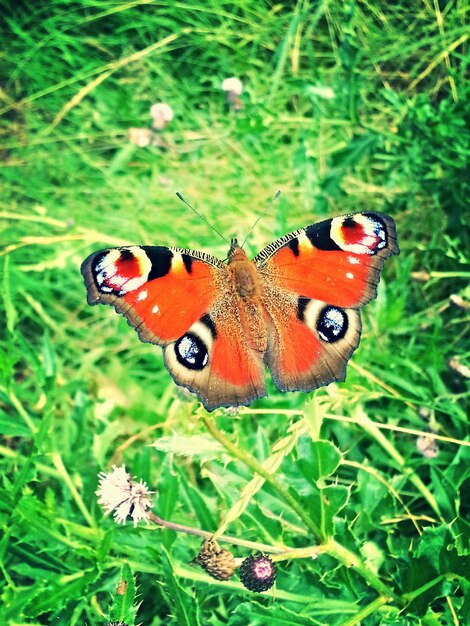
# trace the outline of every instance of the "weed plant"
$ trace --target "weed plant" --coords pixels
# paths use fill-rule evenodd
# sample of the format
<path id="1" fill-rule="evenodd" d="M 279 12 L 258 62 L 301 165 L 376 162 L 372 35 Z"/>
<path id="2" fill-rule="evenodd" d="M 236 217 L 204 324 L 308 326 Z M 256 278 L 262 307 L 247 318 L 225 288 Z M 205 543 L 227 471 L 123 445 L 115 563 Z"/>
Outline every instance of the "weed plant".
<path id="1" fill-rule="evenodd" d="M 464 625 L 470 623 L 469 540 L 469 281 L 468 72 L 468 2 L 299 1 L 278 3 L 249 0 L 196 2 L 14 1 L 2 3 L 0 273 L 0 492 L 0 623 L 10 626 L 135 624 L 216 625 Z M 321 219 L 358 210 L 387 212 L 396 220 L 401 253 L 384 268 L 378 296 L 363 312 L 363 338 L 349 365 L 347 380 L 309 394 L 276 392 L 235 413 L 221 409 L 210 415 L 175 385 L 163 365 L 160 349 L 145 343 L 108 307 L 88 307 L 79 264 L 90 252 L 103 247 L 132 243 L 184 246 L 225 257 L 228 245 L 174 197 L 177 190 L 226 237 L 243 239 L 278 189 L 283 193 L 256 226 L 245 246 L 251 255 L 278 236 Z M 220 546 L 241 560 L 261 550 L 277 562 L 277 585 L 261 594 L 247 590 L 236 573 L 229 580 L 217 581 L 194 563 L 203 537 L 175 530 L 179 526 L 216 535 Z M 151 523 L 117 525 L 97 503 L 98 473 L 122 466 L 154 491 Z M 129 128 L 150 128 L 149 106 L 160 100 L 171 104 L 175 118 L 144 148 L 129 142 Z M 220 83 L 230 75 L 242 78 L 241 111 L 230 109 Z"/>

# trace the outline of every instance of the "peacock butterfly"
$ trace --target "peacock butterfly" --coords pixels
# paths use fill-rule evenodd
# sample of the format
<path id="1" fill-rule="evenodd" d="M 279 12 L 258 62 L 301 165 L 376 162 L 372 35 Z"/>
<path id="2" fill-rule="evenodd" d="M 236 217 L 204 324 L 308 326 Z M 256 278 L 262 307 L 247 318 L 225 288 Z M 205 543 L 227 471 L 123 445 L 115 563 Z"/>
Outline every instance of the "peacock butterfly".
<path id="1" fill-rule="evenodd" d="M 206 253 L 176 247 L 133 245 L 102 250 L 89 255 L 80 268 L 87 288 L 89 304 L 109 303 L 134 326 L 141 340 L 163 346 L 165 364 L 175 382 L 197 393 L 207 410 L 211 411 L 217 407 L 246 405 L 266 394 L 265 365 L 271 370 L 273 381 L 281 391 L 309 391 L 331 382 L 344 380 L 347 362 L 358 345 L 361 331 L 360 308 L 375 297 L 382 267 L 386 258 L 399 252 L 394 221 L 386 214 L 367 212 L 331 218 L 289 233 L 268 245 L 252 261 L 233 238 L 226 263 Z"/>

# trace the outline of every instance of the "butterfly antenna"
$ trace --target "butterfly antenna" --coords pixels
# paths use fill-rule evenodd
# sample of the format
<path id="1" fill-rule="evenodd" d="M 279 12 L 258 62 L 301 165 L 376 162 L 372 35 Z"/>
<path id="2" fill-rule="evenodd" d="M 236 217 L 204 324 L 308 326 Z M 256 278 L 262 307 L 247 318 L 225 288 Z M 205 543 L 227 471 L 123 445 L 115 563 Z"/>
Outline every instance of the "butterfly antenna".
<path id="1" fill-rule="evenodd" d="M 281 193 L 281 190 L 278 190 L 274 196 L 271 201 L 265 209 L 257 218 L 249 231 L 246 236 L 243 242 L 241 247 L 243 248 L 247 240 L 251 234 L 262 217 L 266 216 L 265 215 L 270 209 Z"/>
<path id="2" fill-rule="evenodd" d="M 230 245 L 230 243 L 212 224 L 200 213 L 192 206 L 185 200 L 179 192 L 176 192 L 177 197 L 187 206 L 204 222 L 215 232 L 228 244 Z"/>

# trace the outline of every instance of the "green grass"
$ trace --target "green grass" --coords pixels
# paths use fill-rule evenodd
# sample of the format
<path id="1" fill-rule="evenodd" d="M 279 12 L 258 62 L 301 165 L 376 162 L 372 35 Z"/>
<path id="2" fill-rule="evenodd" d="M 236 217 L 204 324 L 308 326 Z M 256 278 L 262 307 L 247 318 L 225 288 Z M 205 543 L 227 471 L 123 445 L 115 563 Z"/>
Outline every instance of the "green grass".
<path id="1" fill-rule="evenodd" d="M 112 620 L 145 625 L 289 624 L 334 626 L 416 624 L 464 626 L 470 622 L 468 369 L 469 357 L 469 159 L 468 4 L 464 1 L 405 3 L 359 2 L 186 2 L 4 2 L 1 110 L 0 303 L 0 524 L 1 624 L 103 625 Z M 225 258 L 228 246 L 174 196 L 177 190 L 227 237 L 243 238 L 279 188 L 284 193 L 260 220 L 246 244 L 250 255 L 284 233 L 329 216 L 360 210 L 386 211 L 396 219 L 401 255 L 388 260 L 376 299 L 363 311 L 363 339 L 349 366 L 347 380 L 308 394 L 275 392 L 236 415 L 221 410 L 209 415 L 176 387 L 164 367 L 160 349 L 140 342 L 124 320 L 105 307 L 89 308 L 78 266 L 90 252 L 104 246 L 134 243 L 187 246 Z M 278 562 L 277 587 L 261 595 L 246 591 L 235 574 L 228 582 L 217 581 L 192 564 L 202 538 L 149 524 L 117 526 L 97 504 L 98 472 L 123 464 L 155 491 L 153 512 L 161 518 L 197 531 L 222 532 L 234 539 L 220 545 L 242 559 L 263 546 Z M 133 147 L 126 138 L 129 127 L 149 127 L 149 106 L 160 99 L 171 104 L 176 116 L 163 133 L 168 149 Z M 233 74 L 244 80 L 243 111 L 228 112 L 220 81 Z M 417 436 L 435 432 L 439 455 L 428 459 L 417 448 Z M 123 596 L 115 592 L 121 577 L 130 582 Z"/>

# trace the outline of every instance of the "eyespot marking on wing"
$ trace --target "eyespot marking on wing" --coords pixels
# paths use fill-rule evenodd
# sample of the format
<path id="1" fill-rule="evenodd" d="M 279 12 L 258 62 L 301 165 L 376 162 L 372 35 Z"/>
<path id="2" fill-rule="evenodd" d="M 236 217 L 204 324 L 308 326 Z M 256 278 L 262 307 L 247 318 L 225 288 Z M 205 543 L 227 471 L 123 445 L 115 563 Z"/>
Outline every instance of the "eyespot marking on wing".
<path id="1" fill-rule="evenodd" d="M 145 284 L 152 270 L 152 264 L 149 258 L 143 249 L 138 246 L 130 246 L 130 247 L 107 250 L 96 257 L 92 268 L 92 272 L 97 288 L 101 293 L 122 295 L 135 290 Z"/>
<path id="2" fill-rule="evenodd" d="M 330 306 L 325 306 L 320 312 L 317 320 L 316 327 L 319 336 L 324 342 L 333 343 L 340 340 L 346 335 L 348 328 L 348 317 L 345 311 L 341 308 Z"/>
<path id="3" fill-rule="evenodd" d="M 202 318 L 192 325 L 188 331 L 174 343 L 174 355 L 178 363 L 182 368 L 190 370 L 202 370 L 208 365 L 213 343 L 216 337 L 216 329 L 209 314 L 205 314 Z"/>
<path id="4" fill-rule="evenodd" d="M 330 237 L 340 249 L 350 253 L 373 255 L 387 246 L 387 228 L 378 215 L 365 213 L 350 216 L 333 218 L 331 222 Z"/>
<path id="5" fill-rule="evenodd" d="M 297 317 L 307 325 L 310 329 L 315 331 L 318 336 L 323 342 L 330 343 L 334 343 L 344 338 L 348 332 L 349 324 L 348 314 L 347 310 L 303 297 L 299 297 L 297 303 Z"/>

